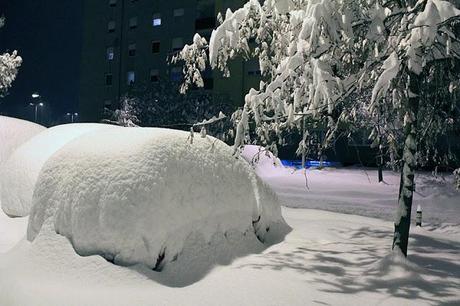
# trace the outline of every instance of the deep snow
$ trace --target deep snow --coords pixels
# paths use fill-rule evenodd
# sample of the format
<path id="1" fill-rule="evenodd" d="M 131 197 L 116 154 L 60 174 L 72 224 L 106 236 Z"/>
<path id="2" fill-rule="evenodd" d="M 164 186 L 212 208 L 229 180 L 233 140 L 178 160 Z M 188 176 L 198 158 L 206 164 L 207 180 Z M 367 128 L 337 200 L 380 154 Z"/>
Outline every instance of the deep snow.
<path id="1" fill-rule="evenodd" d="M 298 171 L 289 168 L 273 167 L 268 162 L 267 169 L 256 169 L 262 179 L 273 187 L 284 205 L 295 207 L 315 207 L 323 210 L 299 208 L 282 208 L 283 216 L 293 230 L 279 243 L 268 248 L 252 236 L 241 236 L 236 231 L 214 234 L 208 242 L 200 235 L 190 235 L 183 246 L 183 256 L 165 266 L 162 272 L 155 272 L 142 265 L 123 267 L 112 264 L 100 256 L 79 256 L 68 239 L 56 233 L 55 225 L 50 218 L 32 242 L 22 238 L 26 231 L 27 218 L 8 218 L 0 212 L 0 305 L 78 305 L 87 304 L 110 305 L 207 305 L 211 304 L 228 305 L 417 305 L 460 305 L 460 257 L 459 192 L 452 188 L 452 176 L 433 177 L 430 173 L 418 173 L 414 209 L 419 204 L 423 207 L 424 227 L 418 228 L 412 225 L 408 261 L 390 253 L 393 230 L 393 215 L 399 183 L 399 175 L 390 171 L 384 172 L 385 183 L 376 183 L 376 172 L 369 169 L 333 169 Z M 52 168 L 59 156 L 59 152 L 48 164 Z M 368 215 L 376 218 L 357 216 L 352 214 Z M 323 211 L 336 210 L 347 214 Z"/>
<path id="2" fill-rule="evenodd" d="M 25 216 L 29 214 L 30 209 L 32 202 L 32 197 L 36 181 L 40 171 L 46 161 L 57 151 L 67 143 L 72 140 L 91 131 L 117 128 L 116 126 L 104 124 L 80 124 L 68 124 L 56 126 L 48 129 L 40 133 L 22 144 L 15 150 L 4 164 L 2 170 L 2 174 L 0 178 L 1 200 L 2 209 L 7 214 L 11 216 Z"/>
<path id="3" fill-rule="evenodd" d="M 409 264 L 403 260 L 386 256 L 390 251 L 393 228 L 392 223 L 370 218 L 315 210 L 283 208 L 283 215 L 293 230 L 284 241 L 269 248 L 231 261 L 230 253 L 238 253 L 236 249 L 229 248 L 218 253 L 222 258 L 213 256 L 215 249 L 197 249 L 208 260 L 218 264 L 213 269 L 204 271 L 193 283 L 183 284 L 175 271 L 200 270 L 188 262 L 177 262 L 170 272 L 167 268 L 161 272 L 155 272 L 138 266 L 129 268 L 114 265 L 97 256 L 82 257 L 77 255 L 66 237 L 54 234 L 52 226 L 48 225 L 48 234 L 45 230 L 31 243 L 24 240 L 8 253 L 0 256 L 0 304 L 5 305 L 175 305 L 399 305 L 437 305 L 447 303 L 454 305 L 460 301 L 460 241 L 420 228 L 413 228 L 409 250 Z"/>
<path id="4" fill-rule="evenodd" d="M 231 148 L 213 137 L 196 137 L 191 145 L 188 132 L 154 128 L 120 128 L 99 130 L 82 135 L 64 146 L 46 162 L 37 180 L 27 234 L 29 240 L 35 239 L 46 222 L 51 222 L 55 231 L 69 239 L 77 252 L 82 255 L 98 254 L 117 264 L 128 265 L 141 263 L 152 269 L 161 269 L 164 265 L 188 256 L 185 251 L 189 239 L 196 239 L 195 244 L 205 245 L 218 239 L 217 246 L 226 241 L 222 236 L 231 236 L 235 243 L 260 240 L 269 243 L 282 239 L 288 229 L 281 215 L 280 205 L 276 196 L 258 177 L 246 162 L 235 157 Z"/>

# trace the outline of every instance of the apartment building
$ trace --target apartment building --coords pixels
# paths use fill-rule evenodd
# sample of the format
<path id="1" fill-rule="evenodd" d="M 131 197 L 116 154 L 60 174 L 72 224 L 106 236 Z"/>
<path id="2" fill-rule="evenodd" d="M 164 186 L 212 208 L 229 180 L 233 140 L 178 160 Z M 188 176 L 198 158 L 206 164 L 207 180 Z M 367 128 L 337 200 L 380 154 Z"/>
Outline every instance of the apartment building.
<path id="1" fill-rule="evenodd" d="M 180 50 L 186 44 L 191 43 L 194 34 L 198 32 L 205 37 L 209 37 L 216 24 L 216 16 L 218 12 L 225 12 L 226 8 L 236 9 L 243 4 L 243 0 L 99 0 L 84 0 L 83 36 L 80 89 L 80 119 L 85 122 L 95 122 L 100 121 L 104 108 L 116 108 L 121 97 L 135 84 L 145 84 L 167 80 L 181 82 L 182 66 L 168 64 L 167 59 Z M 205 89 L 235 105 L 242 105 L 245 93 L 252 87 L 257 87 L 260 77 L 260 72 L 257 61 L 244 62 L 236 59 L 231 65 L 232 77 L 224 78 L 217 72 L 206 72 L 205 77 Z"/>

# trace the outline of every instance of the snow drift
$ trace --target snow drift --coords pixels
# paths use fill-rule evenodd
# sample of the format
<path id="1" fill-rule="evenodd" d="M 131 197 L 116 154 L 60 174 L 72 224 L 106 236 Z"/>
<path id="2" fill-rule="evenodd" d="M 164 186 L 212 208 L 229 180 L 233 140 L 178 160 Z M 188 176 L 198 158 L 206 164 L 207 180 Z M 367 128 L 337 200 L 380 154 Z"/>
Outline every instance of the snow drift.
<path id="1" fill-rule="evenodd" d="M 67 124 L 50 128 L 36 136 L 19 146 L 4 164 L 0 180 L 1 198 L 1 203 L 3 211 L 10 216 L 25 216 L 29 214 L 34 189 L 36 180 L 43 165 L 55 152 L 68 142 L 90 131 L 108 128 L 116 128 L 115 126 L 102 124 Z"/>
<path id="2" fill-rule="evenodd" d="M 48 160 L 39 176 L 34 194 L 27 235 L 28 240 L 33 241 L 41 231 L 47 228 L 44 224 L 53 223 L 55 232 L 67 237 L 79 255 L 102 255 L 107 259 L 121 265 L 142 264 L 159 271 L 166 263 L 181 259 L 187 240 L 198 236 L 209 244 L 218 235 L 233 237 L 256 237 L 261 241 L 270 243 L 283 237 L 288 227 L 284 221 L 276 195 L 258 178 L 248 164 L 232 155 L 233 150 L 222 142 L 211 137 L 198 137 L 190 144 L 189 133 L 165 129 L 145 128 L 121 128 L 114 130 L 109 129 L 88 133 L 69 143 Z"/>
<path id="3" fill-rule="evenodd" d="M 0 167 L 14 151 L 18 147 L 23 143 L 37 134 L 45 130 L 46 128 L 40 125 L 27 121 L 19 119 L 4 116 L 0 116 Z"/>

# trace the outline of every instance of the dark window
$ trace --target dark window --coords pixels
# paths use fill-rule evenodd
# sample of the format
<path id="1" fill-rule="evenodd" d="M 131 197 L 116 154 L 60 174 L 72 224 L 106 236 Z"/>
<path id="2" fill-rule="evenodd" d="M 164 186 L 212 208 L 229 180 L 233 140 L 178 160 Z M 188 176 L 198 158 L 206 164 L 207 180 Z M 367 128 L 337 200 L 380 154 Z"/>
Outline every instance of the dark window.
<path id="1" fill-rule="evenodd" d="M 108 86 L 112 85 L 113 79 L 113 75 L 111 74 L 106 74 L 105 81 L 107 86 Z"/>
<path id="2" fill-rule="evenodd" d="M 153 82 L 158 82 L 159 80 L 159 70 L 157 69 L 151 69 L 150 72 L 150 81 Z"/>
<path id="3" fill-rule="evenodd" d="M 137 28 L 138 23 L 138 19 L 137 17 L 133 17 L 129 19 L 129 27 L 130 29 L 134 29 Z"/>
<path id="4" fill-rule="evenodd" d="M 115 21 L 109 21 L 107 26 L 109 34 L 110 33 L 111 33 L 115 31 L 115 27 L 116 27 Z"/>
<path id="5" fill-rule="evenodd" d="M 257 60 L 252 60 L 247 62 L 247 74 L 253 76 L 260 76 L 261 74 L 259 63 Z"/>
<path id="6" fill-rule="evenodd" d="M 170 77 L 171 81 L 174 81 L 178 82 L 182 80 L 182 71 L 181 67 L 172 67 L 170 73 Z"/>
<path id="7" fill-rule="evenodd" d="M 172 50 L 173 52 L 182 50 L 184 45 L 182 37 L 172 38 Z"/>
<path id="8" fill-rule="evenodd" d="M 134 42 L 132 45 L 131 43 L 128 47 L 128 55 L 131 56 L 135 56 L 136 54 L 136 45 Z"/>
<path id="9" fill-rule="evenodd" d="M 115 7 L 117 2 L 117 0 L 109 0 L 109 6 L 111 7 Z"/>
<path id="10" fill-rule="evenodd" d="M 175 17 L 179 17 L 184 16 L 185 10 L 184 12 L 184 8 L 177 8 L 173 10 L 173 16 Z"/>
<path id="11" fill-rule="evenodd" d="M 196 20 L 195 25 L 196 30 L 200 30 L 211 29 L 215 28 L 216 22 L 214 17 L 204 17 L 206 18 L 201 18 Z"/>
<path id="12" fill-rule="evenodd" d="M 158 41 L 153 41 L 152 44 L 152 53 L 159 53 L 160 51 L 160 42 Z"/>

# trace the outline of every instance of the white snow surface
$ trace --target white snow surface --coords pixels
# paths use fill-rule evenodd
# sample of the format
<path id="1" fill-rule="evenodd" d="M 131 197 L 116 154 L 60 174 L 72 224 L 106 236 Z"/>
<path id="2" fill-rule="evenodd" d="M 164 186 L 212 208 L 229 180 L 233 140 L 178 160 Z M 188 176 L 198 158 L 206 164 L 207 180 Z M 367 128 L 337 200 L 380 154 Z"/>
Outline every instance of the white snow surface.
<path id="1" fill-rule="evenodd" d="M 0 167 L 9 157 L 13 153 L 15 149 L 28 140 L 37 134 L 45 130 L 46 128 L 40 125 L 28 121 L 5 116 L 0 116 Z"/>
<path id="2" fill-rule="evenodd" d="M 194 251 L 199 246 L 203 249 L 210 245 L 222 246 L 231 241 L 236 245 L 245 246 L 264 245 L 257 241 L 272 242 L 282 239 L 288 229 L 281 215 L 281 211 L 277 197 L 259 178 L 245 161 L 236 159 L 231 148 L 213 137 L 195 137 L 192 145 L 188 139 L 189 133 L 166 129 L 144 128 L 119 128 L 99 130 L 85 134 L 67 144 L 47 161 L 39 176 L 34 193 L 27 234 L 28 240 L 33 241 L 50 222 L 53 231 L 69 239 L 77 253 L 81 255 L 98 254 L 117 264 L 125 265 L 142 264 L 151 269 L 159 270 L 169 263 L 192 257 L 200 257 L 199 252 L 187 251 L 191 246 Z"/>
<path id="3" fill-rule="evenodd" d="M 0 305 L 22 305 L 252 305 L 442 305 L 457 305 L 460 300 L 460 241 L 422 228 L 413 228 L 409 245 L 409 262 L 396 255 L 389 255 L 394 224 L 377 219 L 315 210 L 283 208 L 283 216 L 293 229 L 282 242 L 265 249 L 255 247 L 253 253 L 232 260 L 228 254 L 238 252 L 239 246 L 230 241 L 228 248 L 217 251 L 215 242 L 202 249 L 191 241 L 188 247 L 198 253 L 202 261 L 178 260 L 165 268 L 162 272 L 156 272 L 142 266 L 126 267 L 114 265 L 98 256 L 81 257 L 77 255 L 68 239 L 55 233 L 53 225 L 48 223 L 33 242 L 23 240 L 8 253 L 0 255 Z M 216 262 L 214 267 L 205 271 L 200 271 L 202 262 Z M 192 273 L 194 277 L 184 284 L 181 278 L 188 278 Z"/>
<path id="4" fill-rule="evenodd" d="M 271 186 L 278 196 L 282 205 L 287 207 L 316 209 L 377 218 L 394 222 L 396 209 L 398 205 L 398 197 L 400 173 L 391 171 L 384 171 L 384 182 L 378 183 L 376 169 L 354 168 L 326 168 L 322 170 L 316 169 L 309 169 L 305 172 L 288 168 L 284 168 L 277 172 L 271 172 L 267 175 L 261 176 L 262 180 Z M 451 234 L 460 239 L 460 190 L 455 189 L 454 175 L 441 173 L 436 176 L 429 172 L 416 172 L 415 177 L 416 190 L 414 194 L 414 201 L 412 207 L 411 218 L 415 221 L 416 209 L 419 204 L 422 211 L 424 228 Z"/>
<path id="5" fill-rule="evenodd" d="M 279 172 L 284 167 L 279 159 L 271 152 L 263 147 L 255 145 L 245 145 L 242 149 L 240 155 L 245 160 L 255 169 L 256 173 L 260 176 L 264 176 Z"/>
<path id="6" fill-rule="evenodd" d="M 18 147 L 4 164 L 1 170 L 0 184 L 2 209 L 7 215 L 14 216 L 25 216 L 29 214 L 32 201 L 32 197 L 36 181 L 40 171 L 45 162 L 57 151 L 68 142 L 84 134 L 96 130 L 119 128 L 115 126 L 104 124 L 92 124 L 78 123 L 61 125 L 50 128 L 33 137 Z"/>

